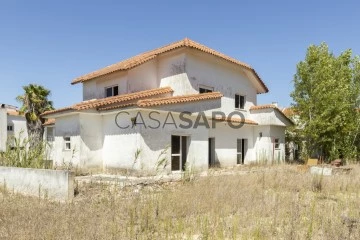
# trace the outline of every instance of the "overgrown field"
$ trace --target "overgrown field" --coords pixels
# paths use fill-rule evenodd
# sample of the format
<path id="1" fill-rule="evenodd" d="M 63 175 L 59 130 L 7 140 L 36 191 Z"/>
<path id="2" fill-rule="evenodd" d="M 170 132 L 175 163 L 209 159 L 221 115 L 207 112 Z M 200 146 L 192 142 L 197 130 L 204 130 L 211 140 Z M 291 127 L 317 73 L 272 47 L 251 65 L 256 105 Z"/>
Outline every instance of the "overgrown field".
<path id="1" fill-rule="evenodd" d="M 199 178 L 194 181 L 159 185 L 127 187 L 121 190 L 115 186 L 92 184 L 80 186 L 78 195 L 72 203 L 64 204 L 10 194 L 3 191 L 0 195 L 0 239 L 360 239 L 360 168 L 356 167 L 349 175 L 343 175 L 327 177 L 316 177 L 302 171 L 296 166 L 269 167 L 266 171 L 259 171 L 243 175 L 213 176 Z"/>

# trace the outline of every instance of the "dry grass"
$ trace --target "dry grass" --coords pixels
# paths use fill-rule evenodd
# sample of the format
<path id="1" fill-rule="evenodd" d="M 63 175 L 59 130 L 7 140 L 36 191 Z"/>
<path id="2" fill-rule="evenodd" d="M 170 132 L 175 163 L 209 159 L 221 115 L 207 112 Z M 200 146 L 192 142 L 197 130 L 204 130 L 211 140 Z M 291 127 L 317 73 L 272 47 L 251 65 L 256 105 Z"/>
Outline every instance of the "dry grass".
<path id="1" fill-rule="evenodd" d="M 257 172 L 244 175 L 211 176 L 188 183 L 176 183 L 139 187 L 131 187 L 121 190 L 114 186 L 90 184 L 80 187 L 80 193 L 73 203 L 65 204 L 53 203 L 42 200 L 14 195 L 3 192 L 0 195 L 0 239 L 360 239 L 360 209 L 360 168 L 356 167 L 349 175 L 344 175 L 320 178 L 302 172 L 291 166 L 281 167 L 271 167 L 271 171 Z"/>

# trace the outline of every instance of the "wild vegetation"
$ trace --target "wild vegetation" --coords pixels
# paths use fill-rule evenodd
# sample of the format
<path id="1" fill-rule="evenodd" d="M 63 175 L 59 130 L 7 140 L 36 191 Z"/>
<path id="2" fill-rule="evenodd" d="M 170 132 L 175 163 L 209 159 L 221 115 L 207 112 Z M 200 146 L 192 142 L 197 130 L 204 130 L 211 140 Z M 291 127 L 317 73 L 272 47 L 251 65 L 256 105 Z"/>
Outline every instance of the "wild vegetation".
<path id="1" fill-rule="evenodd" d="M 347 50 L 337 56 L 331 52 L 326 44 L 323 43 L 318 46 L 312 45 L 308 48 L 305 59 L 297 65 L 297 71 L 294 77 L 294 90 L 291 94 L 294 102 L 294 111 L 299 118 L 298 125 L 289 136 L 299 144 L 306 143 L 304 147 L 304 160 L 315 152 L 326 160 L 333 160 L 337 158 L 342 158 L 346 160 L 360 159 L 359 149 L 360 139 L 359 133 L 360 127 L 360 113 L 359 109 L 360 99 L 360 61 L 358 56 L 354 57 L 351 50 Z"/>
<path id="2" fill-rule="evenodd" d="M 0 152 L 0 166 L 16 167 L 29 168 L 44 168 L 49 167 L 46 165 L 48 160 L 47 151 L 47 143 L 43 141 L 39 142 L 34 146 L 30 147 L 31 140 L 23 135 L 23 131 L 17 136 L 12 136 L 8 139 L 5 152 Z"/>
<path id="3" fill-rule="evenodd" d="M 79 186 L 79 193 L 71 203 L 63 204 L 34 198 L 18 196 L 5 191 L 0 194 L 0 239 L 7 239 L 360 239 L 360 213 L 358 209 L 360 202 L 360 168 L 356 167 L 350 174 L 327 177 L 312 176 L 295 166 L 274 166 L 272 167 L 253 167 L 251 173 L 245 174 L 238 170 L 231 170 L 225 175 L 218 175 L 217 171 L 207 177 L 196 178 L 196 180 L 158 185 L 138 186 L 130 186 L 121 190 L 117 185 L 104 185 L 92 183 Z"/>

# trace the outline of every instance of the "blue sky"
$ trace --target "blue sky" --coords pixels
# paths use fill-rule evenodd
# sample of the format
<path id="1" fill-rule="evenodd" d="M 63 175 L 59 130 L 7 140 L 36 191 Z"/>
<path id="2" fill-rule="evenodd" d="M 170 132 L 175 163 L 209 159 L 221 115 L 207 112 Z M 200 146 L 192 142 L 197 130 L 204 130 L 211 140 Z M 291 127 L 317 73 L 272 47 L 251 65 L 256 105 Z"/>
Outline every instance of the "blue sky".
<path id="1" fill-rule="evenodd" d="M 259 95 L 258 104 L 277 102 L 282 106 L 288 106 L 291 102 L 290 93 L 293 88 L 292 80 L 298 62 L 304 58 L 307 47 L 311 44 L 318 44 L 325 40 L 336 55 L 350 47 L 355 54 L 360 54 L 360 22 L 359 17 L 360 3 L 355 1 L 197 1 L 124 1 L 34 1 L 0 0 L 0 103 L 18 104 L 14 98 L 22 92 L 22 86 L 31 83 L 41 84 L 50 89 L 55 107 L 62 107 L 81 101 L 82 95 L 81 85 L 70 86 L 71 80 L 76 77 L 148 50 L 188 37 L 253 66 L 270 89 L 270 93 Z"/>

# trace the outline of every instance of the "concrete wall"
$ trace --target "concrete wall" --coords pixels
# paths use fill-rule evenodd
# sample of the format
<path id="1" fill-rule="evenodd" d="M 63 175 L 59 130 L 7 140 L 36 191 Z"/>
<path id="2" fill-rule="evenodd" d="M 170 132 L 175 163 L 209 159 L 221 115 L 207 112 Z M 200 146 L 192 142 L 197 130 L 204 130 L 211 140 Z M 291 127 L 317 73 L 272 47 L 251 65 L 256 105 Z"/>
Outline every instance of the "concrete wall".
<path id="1" fill-rule="evenodd" d="M 67 171 L 57 170 L 35 169 L 26 168 L 4 167 L 0 167 L 0 187 L 5 187 L 6 190 L 27 195 L 61 201 L 68 201 L 73 199 L 74 195 L 74 173 Z"/>

